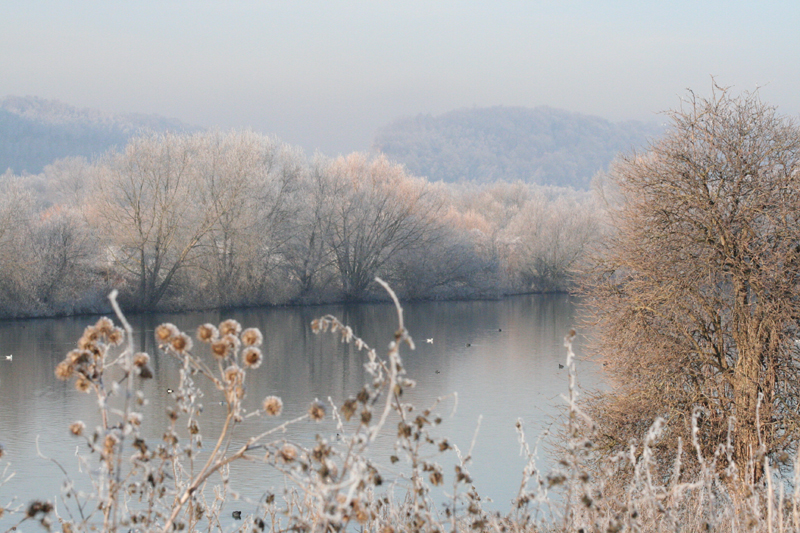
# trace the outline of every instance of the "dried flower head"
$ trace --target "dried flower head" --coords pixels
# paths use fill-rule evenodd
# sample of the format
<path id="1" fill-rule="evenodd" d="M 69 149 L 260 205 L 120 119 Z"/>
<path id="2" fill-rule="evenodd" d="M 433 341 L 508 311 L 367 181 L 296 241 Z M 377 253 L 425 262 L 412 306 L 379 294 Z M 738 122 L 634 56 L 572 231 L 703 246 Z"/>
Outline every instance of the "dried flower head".
<path id="1" fill-rule="evenodd" d="M 81 421 L 77 421 L 72 423 L 69 427 L 71 433 L 76 436 L 80 436 L 82 435 L 84 430 L 85 430 L 85 424 Z"/>
<path id="2" fill-rule="evenodd" d="M 222 336 L 221 340 L 223 340 L 229 344 L 233 350 L 238 350 L 241 345 L 241 341 L 239 340 L 238 336 L 231 334 L 227 334 Z"/>
<path id="3" fill-rule="evenodd" d="M 325 415 L 325 407 L 319 400 L 315 400 L 309 408 L 308 412 L 310 419 L 316 421 L 320 421 L 324 419 Z"/>
<path id="4" fill-rule="evenodd" d="M 224 336 L 225 335 L 234 335 L 238 336 L 242 329 L 240 323 L 233 319 L 227 319 L 220 324 L 219 329 L 219 333 Z"/>
<path id="5" fill-rule="evenodd" d="M 263 341 L 263 337 L 259 329 L 255 328 L 248 328 L 242 332 L 241 337 L 242 343 L 246 346 L 260 346 Z"/>
<path id="6" fill-rule="evenodd" d="M 78 378 L 75 383 L 75 387 L 77 391 L 88 393 L 91 387 L 91 384 L 87 378 L 81 375 Z"/>
<path id="7" fill-rule="evenodd" d="M 209 343 L 218 338 L 219 332 L 215 326 L 209 323 L 198 326 L 196 334 L 198 340 L 205 343 Z"/>
<path id="8" fill-rule="evenodd" d="M 180 334 L 179 329 L 173 324 L 169 323 L 165 323 L 156 327 L 155 332 L 155 338 L 159 344 L 165 344 L 172 340 L 171 339 Z"/>
<path id="9" fill-rule="evenodd" d="M 358 405 L 356 399 L 350 398 L 345 401 L 343 405 L 341 410 L 344 417 L 346 421 L 349 421 L 356 412 Z"/>
<path id="10" fill-rule="evenodd" d="M 94 326 L 87 326 L 85 329 L 81 339 L 88 343 L 94 343 L 99 339 L 100 333 Z"/>
<path id="11" fill-rule="evenodd" d="M 87 336 L 84 332 L 84 335 L 78 340 L 77 345 L 79 349 L 85 350 L 89 349 L 96 348 L 96 342 L 97 338 L 96 335 L 89 335 Z"/>
<path id="12" fill-rule="evenodd" d="M 171 339 L 170 344 L 175 351 L 179 353 L 184 354 L 192 348 L 192 341 L 190 337 L 184 333 L 180 333 Z"/>
<path id="13" fill-rule="evenodd" d="M 141 413 L 135 412 L 131 412 L 128 419 L 129 423 L 134 426 L 141 426 L 142 421 L 142 417 Z"/>
<path id="14" fill-rule="evenodd" d="M 268 415 L 275 416 L 279 416 L 282 410 L 283 404 L 281 398 L 274 396 L 269 396 L 264 399 L 263 404 L 263 409 Z"/>
<path id="15" fill-rule="evenodd" d="M 230 355 L 232 351 L 232 347 L 226 340 L 222 339 L 217 339 L 211 343 L 211 351 L 214 356 L 219 359 L 224 359 Z"/>
<path id="16" fill-rule="evenodd" d="M 44 502 L 36 500 L 30 503 L 26 511 L 26 518 L 35 518 L 39 514 L 47 515 L 53 510 L 53 506 L 48 502 Z"/>
<path id="17" fill-rule="evenodd" d="M 55 371 L 55 376 L 60 380 L 66 381 L 72 376 L 74 372 L 74 368 L 72 364 L 68 360 L 64 360 L 57 365 Z"/>
<path id="18" fill-rule="evenodd" d="M 261 364 L 263 359 L 261 351 L 255 346 L 250 346 L 243 351 L 242 356 L 244 364 L 249 368 L 254 369 L 258 368 Z"/>
<path id="19" fill-rule="evenodd" d="M 92 357 L 92 353 L 87 350 L 76 349 L 70 351 L 67 355 L 66 360 L 70 362 L 71 364 L 76 365 L 82 364 L 88 362 Z"/>
<path id="20" fill-rule="evenodd" d="M 106 457 L 113 455 L 115 448 L 119 442 L 118 437 L 113 433 L 108 433 L 103 442 L 103 452 Z"/>
<path id="21" fill-rule="evenodd" d="M 115 328 L 112 320 L 107 317 L 101 317 L 94 326 L 98 333 L 102 335 L 108 336 Z"/>
<path id="22" fill-rule="evenodd" d="M 287 463 L 292 462 L 297 458 L 298 453 L 296 448 L 292 445 L 287 443 L 281 449 L 278 453 L 278 455 L 283 461 Z"/>
<path id="23" fill-rule="evenodd" d="M 114 346 L 118 346 L 121 345 L 124 339 L 124 330 L 117 327 L 107 334 L 108 343 Z"/>
<path id="24" fill-rule="evenodd" d="M 232 365 L 225 369 L 224 374 L 224 380 L 228 383 L 234 384 L 235 383 L 242 383 L 243 374 L 242 370 L 236 365 Z"/>
<path id="25" fill-rule="evenodd" d="M 135 366 L 140 368 L 146 366 L 150 361 L 150 357 L 147 353 L 139 352 L 134 355 L 133 359 L 133 363 Z"/>

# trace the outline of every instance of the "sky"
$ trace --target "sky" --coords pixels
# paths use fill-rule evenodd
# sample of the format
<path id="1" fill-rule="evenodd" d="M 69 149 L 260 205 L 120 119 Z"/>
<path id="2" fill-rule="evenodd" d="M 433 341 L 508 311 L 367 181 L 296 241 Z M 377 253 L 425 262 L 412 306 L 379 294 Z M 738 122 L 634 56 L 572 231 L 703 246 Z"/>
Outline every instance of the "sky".
<path id="1" fill-rule="evenodd" d="M 421 114 L 436 114 L 467 107 L 546 105 L 614 120 L 665 121 L 659 113 L 678 106 L 688 89 L 707 97 L 713 80 L 738 92 L 759 90 L 760 99 L 795 117 L 800 109 L 800 1 L 692 1 L 449 0 L 318 0 L 249 1 L 107 0 L 0 0 L 0 96 L 36 96 L 113 113 L 153 113 L 203 127 L 248 128 L 274 135 L 311 153 L 317 150 L 329 155 L 369 149 L 376 130 L 396 119 Z"/>

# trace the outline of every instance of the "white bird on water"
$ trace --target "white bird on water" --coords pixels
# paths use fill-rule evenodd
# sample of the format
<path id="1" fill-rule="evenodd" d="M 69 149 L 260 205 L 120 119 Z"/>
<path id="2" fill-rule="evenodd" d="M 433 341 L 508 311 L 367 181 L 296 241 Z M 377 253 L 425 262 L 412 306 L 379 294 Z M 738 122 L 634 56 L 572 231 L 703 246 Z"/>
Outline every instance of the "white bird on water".
<path id="1" fill-rule="evenodd" d="M 9 354 L 11 355 L 6 355 L 5 358 L 6 360 L 11 361 L 12 361 L 13 357 L 13 354 Z"/>
<path id="2" fill-rule="evenodd" d="M 432 344 L 433 342 L 433 338 L 428 338 L 427 337 L 426 342 Z"/>

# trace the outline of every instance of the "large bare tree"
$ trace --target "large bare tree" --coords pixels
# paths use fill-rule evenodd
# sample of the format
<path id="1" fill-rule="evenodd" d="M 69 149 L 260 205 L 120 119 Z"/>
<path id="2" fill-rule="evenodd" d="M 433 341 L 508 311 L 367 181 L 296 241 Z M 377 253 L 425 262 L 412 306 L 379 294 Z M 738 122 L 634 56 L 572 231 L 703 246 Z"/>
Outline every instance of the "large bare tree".
<path id="1" fill-rule="evenodd" d="M 441 206 L 432 201 L 426 193 L 426 181 L 406 175 L 402 166 L 391 163 L 383 155 L 369 161 L 363 154 L 352 154 L 332 160 L 326 170 L 331 187 L 333 207 L 330 243 L 338 270 L 345 299 L 358 299 L 364 295 L 368 286 L 390 258 L 415 246 L 422 246 L 429 221 L 435 217 Z"/>
<path id="2" fill-rule="evenodd" d="M 154 310 L 167 292 L 180 269 L 185 267 L 203 237 L 219 218 L 220 213 L 198 208 L 197 194 L 200 177 L 197 170 L 197 147 L 191 136 L 168 134 L 152 134 L 130 140 L 123 153 L 113 154 L 106 160 L 101 162 L 96 185 L 97 194 L 90 200 L 88 211 L 91 218 L 105 235 L 108 254 L 114 266 L 126 270 L 135 282 L 133 307 L 144 310 Z"/>
<path id="3" fill-rule="evenodd" d="M 199 206 L 213 222 L 201 241 L 198 267 L 204 274 L 204 281 L 213 291 L 216 304 L 221 306 L 268 301 L 270 296 L 264 294 L 267 276 L 278 250 L 285 239 L 285 225 L 289 218 L 287 198 L 302 171 L 304 161 L 301 154 L 272 138 L 251 132 L 210 132 L 196 136 L 198 159 L 195 192 Z"/>
<path id="4" fill-rule="evenodd" d="M 797 449 L 799 430 L 800 373 L 797 343 L 800 305 L 800 130 L 794 122 L 781 117 L 754 94 L 732 97 L 727 90 L 716 88 L 708 100 L 691 95 L 672 115 L 672 128 L 645 153 L 624 158 L 612 167 L 611 177 L 619 192 L 619 205 L 611 212 L 616 230 L 599 262 L 589 294 L 597 333 L 595 349 L 605 360 L 615 385 L 594 406 L 610 449 L 624 449 L 632 438 L 641 437 L 655 417 L 664 417 L 669 429 L 666 443 L 675 448 L 678 436 L 690 443 L 691 418 L 698 419 L 704 451 L 711 455 L 717 445 L 725 443 L 732 424 L 732 456 L 738 468 L 750 481 L 761 474 L 761 452 L 778 459 Z"/>

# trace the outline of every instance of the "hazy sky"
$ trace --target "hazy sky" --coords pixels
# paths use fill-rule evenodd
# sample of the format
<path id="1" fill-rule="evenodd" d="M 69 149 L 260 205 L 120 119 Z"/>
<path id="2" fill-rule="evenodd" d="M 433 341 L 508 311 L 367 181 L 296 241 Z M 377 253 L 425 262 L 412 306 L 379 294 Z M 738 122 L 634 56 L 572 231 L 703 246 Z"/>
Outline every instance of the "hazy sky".
<path id="1" fill-rule="evenodd" d="M 800 2 L 676 1 L 437 1 L 303 1 L 209 1 L 131 0 L 73 1 L 0 0 L 0 95 L 33 95 L 114 113 L 139 112 L 159 114 L 202 126 L 251 127 L 312 151 L 317 148 L 329 154 L 368 149 L 375 130 L 398 117 L 476 106 L 550 106 L 615 119 L 659 120 L 657 112 L 676 106 L 688 87 L 707 96 L 712 78 L 739 91 L 759 89 L 763 100 L 794 116 L 800 109 Z"/>

